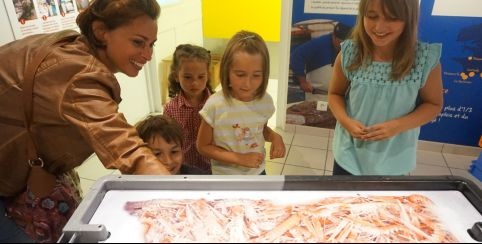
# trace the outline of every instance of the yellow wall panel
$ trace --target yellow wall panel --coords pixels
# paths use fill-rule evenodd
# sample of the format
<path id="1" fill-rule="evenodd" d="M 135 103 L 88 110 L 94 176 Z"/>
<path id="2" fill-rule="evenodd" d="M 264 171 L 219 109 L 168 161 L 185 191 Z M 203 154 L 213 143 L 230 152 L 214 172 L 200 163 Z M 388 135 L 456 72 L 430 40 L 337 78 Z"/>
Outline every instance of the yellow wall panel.
<path id="1" fill-rule="evenodd" d="M 229 38 L 240 30 L 247 30 L 255 32 L 261 35 L 266 41 L 279 42 L 280 38 L 280 27 L 281 5 L 281 0 L 202 0 L 203 26 L 203 34 L 205 38 Z"/>

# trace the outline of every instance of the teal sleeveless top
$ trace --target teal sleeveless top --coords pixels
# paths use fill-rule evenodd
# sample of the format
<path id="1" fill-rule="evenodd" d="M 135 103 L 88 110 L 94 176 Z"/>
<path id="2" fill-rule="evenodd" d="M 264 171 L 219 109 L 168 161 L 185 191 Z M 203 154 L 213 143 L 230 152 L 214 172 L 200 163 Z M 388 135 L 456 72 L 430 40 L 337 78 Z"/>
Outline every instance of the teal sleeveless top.
<path id="1" fill-rule="evenodd" d="M 431 70 L 438 65 L 441 54 L 441 44 L 430 44 L 421 42 L 417 44 L 415 65 L 409 74 L 399 81 L 390 80 L 391 62 L 372 62 L 367 66 L 351 71 L 347 70 L 355 57 L 357 47 L 352 40 L 347 40 L 342 43 L 342 69 L 344 74 L 350 82 L 349 90 L 345 96 L 346 112 L 352 118 L 368 126 L 394 119 L 410 113 L 416 108 L 419 89 L 423 87 Z M 341 167 L 354 175 L 403 175 L 413 170 L 416 164 L 416 149 L 420 128 L 412 129 L 401 133 L 394 137 L 380 141 L 363 141 L 353 138 L 338 122 L 335 129 L 333 145 L 334 158 Z"/>

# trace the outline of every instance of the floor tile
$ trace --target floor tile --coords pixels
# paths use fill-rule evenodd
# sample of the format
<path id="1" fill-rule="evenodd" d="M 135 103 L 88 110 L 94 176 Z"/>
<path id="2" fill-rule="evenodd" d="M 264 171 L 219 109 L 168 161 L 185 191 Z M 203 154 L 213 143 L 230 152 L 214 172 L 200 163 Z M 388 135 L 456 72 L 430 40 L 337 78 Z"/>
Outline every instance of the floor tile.
<path id="1" fill-rule="evenodd" d="M 454 154 L 461 155 L 471 156 L 478 157 L 482 152 L 482 148 L 478 147 L 465 146 L 461 145 L 448 144 L 444 144 L 443 146 L 442 153 Z"/>
<path id="2" fill-rule="evenodd" d="M 443 155 L 448 165 L 448 167 L 453 168 L 455 168 L 467 170 L 470 166 L 472 163 L 472 161 L 477 159 L 477 157 L 473 156 L 467 156 L 455 154 L 450 154 L 444 153 Z"/>
<path id="3" fill-rule="evenodd" d="M 419 163 L 417 163 L 416 168 L 415 170 L 409 173 L 409 175 L 414 176 L 421 176 L 426 175 L 430 176 L 443 175 L 451 175 L 451 171 L 446 167 L 442 167 L 438 166 L 430 165 Z"/>
<path id="4" fill-rule="evenodd" d="M 285 144 L 285 157 L 282 158 L 270 159 L 270 152 L 271 144 L 270 142 L 266 142 L 265 145 L 266 154 L 265 157 L 265 161 L 269 161 L 283 164 L 285 163 L 287 156 L 289 153 L 289 152 L 291 145 L 287 144 Z"/>
<path id="5" fill-rule="evenodd" d="M 328 147 L 328 142 L 329 138 L 328 137 L 324 137 L 309 135 L 300 134 L 296 133 L 294 137 L 292 144 L 293 145 L 311 148 L 315 148 L 322 149 L 326 150 Z"/>
<path id="6" fill-rule="evenodd" d="M 76 168 L 77 171 L 80 177 L 85 179 L 94 180 L 94 181 L 103 176 L 111 174 L 114 170 L 106 169 L 95 154 L 94 154 L 86 160 L 83 164 Z"/>
<path id="7" fill-rule="evenodd" d="M 419 140 L 417 146 L 417 148 L 418 150 L 427 151 L 437 152 L 442 153 L 443 143 L 433 142 L 429 141 Z"/>
<path id="8" fill-rule="evenodd" d="M 482 182 L 471 174 L 468 170 L 457 169 L 453 168 L 449 168 L 453 175 L 456 176 L 460 176 L 472 181 L 474 183 L 481 189 L 482 189 Z"/>
<path id="9" fill-rule="evenodd" d="M 282 172 L 282 175 L 324 175 L 324 170 L 320 170 L 311 168 L 302 167 L 290 165 L 285 165 Z"/>
<path id="10" fill-rule="evenodd" d="M 292 124 L 285 124 L 284 129 L 285 132 L 295 133 L 296 129 L 296 125 Z"/>
<path id="11" fill-rule="evenodd" d="M 331 170 L 333 170 L 334 162 L 333 152 L 331 151 L 327 151 L 327 156 L 325 166 L 325 170 L 333 171 Z"/>
<path id="12" fill-rule="evenodd" d="M 323 170 L 325 166 L 326 156 L 327 151 L 319 149 L 308 148 L 296 146 L 291 146 L 285 165 L 286 164 L 305 167 Z"/>
<path id="13" fill-rule="evenodd" d="M 294 132 L 290 132 L 284 131 L 280 129 L 276 128 L 274 131 L 282 136 L 283 140 L 284 143 L 287 144 L 292 144 L 293 139 L 294 135 Z"/>
<path id="14" fill-rule="evenodd" d="M 268 162 L 270 161 L 266 162 L 266 171 L 267 175 L 281 175 L 281 173 L 283 169 L 283 164 L 272 162 Z"/>
<path id="15" fill-rule="evenodd" d="M 418 150 L 417 153 L 417 157 L 416 162 L 419 163 L 433 165 L 448 167 L 443 156 L 442 153 L 438 152 L 430 151 L 426 151 Z"/>
<path id="16" fill-rule="evenodd" d="M 300 125 L 296 125 L 296 134 L 301 134 L 317 136 L 325 137 L 329 137 L 330 135 L 330 131 L 333 131 L 330 129 L 322 128 L 307 126 Z"/>

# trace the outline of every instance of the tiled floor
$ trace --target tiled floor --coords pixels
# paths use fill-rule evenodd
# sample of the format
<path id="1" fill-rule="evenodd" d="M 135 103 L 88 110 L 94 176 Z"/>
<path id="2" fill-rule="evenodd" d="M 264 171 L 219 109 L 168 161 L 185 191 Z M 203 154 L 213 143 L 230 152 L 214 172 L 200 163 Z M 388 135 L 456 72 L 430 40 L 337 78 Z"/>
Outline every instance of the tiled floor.
<path id="1" fill-rule="evenodd" d="M 286 158 L 271 160 L 267 157 L 267 175 L 332 175 L 333 159 L 333 155 L 331 149 L 333 131 L 329 130 L 300 126 L 292 126 L 285 131 L 277 131 L 283 136 L 286 147 Z M 476 159 L 478 154 L 478 149 L 472 150 L 468 155 L 453 154 L 444 152 L 433 147 L 432 142 L 418 147 L 427 150 L 419 150 L 417 153 L 417 168 L 409 175 L 448 175 L 461 176 L 473 181 L 482 189 L 482 183 L 468 172 L 468 168 L 472 161 Z M 104 168 L 95 155 L 93 155 L 82 165 L 77 169 L 81 179 L 81 183 L 85 194 L 95 181 L 102 176 L 112 174 L 121 174 L 116 170 L 108 170 Z M 266 146 L 268 153 L 270 144 L 268 142 Z"/>

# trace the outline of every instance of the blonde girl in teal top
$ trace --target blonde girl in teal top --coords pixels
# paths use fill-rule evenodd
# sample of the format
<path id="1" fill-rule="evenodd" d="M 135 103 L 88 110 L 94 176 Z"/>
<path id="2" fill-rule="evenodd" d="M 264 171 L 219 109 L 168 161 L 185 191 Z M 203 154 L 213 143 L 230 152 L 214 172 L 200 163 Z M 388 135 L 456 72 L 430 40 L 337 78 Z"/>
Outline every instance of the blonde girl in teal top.
<path id="1" fill-rule="evenodd" d="M 417 30 L 419 11 L 419 0 L 361 0 L 359 4 L 359 12 L 356 25 L 351 39 L 342 43 L 342 50 L 336 59 L 328 96 L 329 105 L 337 120 L 333 145 L 335 164 L 333 171 L 334 175 L 346 174 L 359 175 L 403 175 L 413 170 L 416 163 L 416 147 L 419 134 L 419 127 L 435 118 L 441 110 L 443 102 L 440 58 L 441 52 L 441 44 L 429 44 L 417 41 Z"/>

